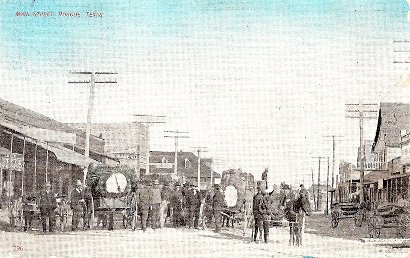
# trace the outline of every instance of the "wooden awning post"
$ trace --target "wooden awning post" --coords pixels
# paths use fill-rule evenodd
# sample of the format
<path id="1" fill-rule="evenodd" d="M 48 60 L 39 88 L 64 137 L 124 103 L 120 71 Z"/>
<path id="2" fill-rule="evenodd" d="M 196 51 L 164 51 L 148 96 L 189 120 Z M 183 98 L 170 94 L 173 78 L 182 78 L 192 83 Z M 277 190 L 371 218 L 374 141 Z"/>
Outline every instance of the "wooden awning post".
<path id="1" fill-rule="evenodd" d="M 33 184 L 33 192 L 36 193 L 37 191 L 37 139 L 35 142 L 34 162 L 34 167 Z"/>
<path id="2" fill-rule="evenodd" d="M 45 183 L 47 183 L 48 179 L 48 170 L 49 156 L 48 145 L 48 141 L 46 144 L 46 162 L 45 177 Z"/>
<path id="3" fill-rule="evenodd" d="M 23 141 L 23 165 L 22 169 L 21 186 L 21 196 L 25 195 L 24 194 L 24 188 L 25 172 L 25 153 L 26 143 L 26 139 L 24 136 Z"/>
<path id="4" fill-rule="evenodd" d="M 11 189 L 12 171 L 11 167 L 12 155 L 13 147 L 14 133 L 12 133 L 11 136 L 10 148 L 9 165 L 9 178 L 8 191 L 9 203 L 11 200 Z"/>

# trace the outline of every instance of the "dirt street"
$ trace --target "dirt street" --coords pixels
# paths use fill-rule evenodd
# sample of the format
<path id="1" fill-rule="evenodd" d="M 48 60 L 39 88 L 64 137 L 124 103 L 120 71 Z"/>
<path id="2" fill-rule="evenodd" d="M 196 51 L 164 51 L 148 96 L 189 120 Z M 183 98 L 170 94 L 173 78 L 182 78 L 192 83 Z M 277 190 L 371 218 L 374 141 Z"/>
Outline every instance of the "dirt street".
<path id="1" fill-rule="evenodd" d="M 268 244 L 250 242 L 250 231 L 244 238 L 239 230 L 224 230 L 220 235 L 209 230 L 177 229 L 168 228 L 156 230 L 149 230 L 144 233 L 142 231 L 118 230 L 111 231 L 101 230 L 84 231 L 51 235 L 44 235 L 39 233 L 5 232 L 0 232 L 0 257 L 111 257 L 220 257 L 328 257 L 406 257 L 410 249 L 399 249 L 377 246 L 371 243 L 363 243 L 359 241 L 305 233 L 303 247 L 288 246 L 288 233 L 286 228 L 271 228 L 271 236 Z"/>

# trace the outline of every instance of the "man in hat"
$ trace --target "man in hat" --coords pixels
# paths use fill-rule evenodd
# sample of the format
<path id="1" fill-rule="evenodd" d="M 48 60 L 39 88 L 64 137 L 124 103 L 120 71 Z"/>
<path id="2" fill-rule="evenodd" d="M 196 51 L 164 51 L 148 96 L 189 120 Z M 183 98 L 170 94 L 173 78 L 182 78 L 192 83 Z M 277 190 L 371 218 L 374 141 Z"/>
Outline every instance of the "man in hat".
<path id="1" fill-rule="evenodd" d="M 213 205 L 213 210 L 215 221 L 215 232 L 217 233 L 221 232 L 222 223 L 221 218 L 221 213 L 224 207 L 224 203 L 225 203 L 223 194 L 222 194 L 220 185 L 218 184 L 216 185 L 215 186 L 215 190 L 213 198 L 213 202 L 212 207 Z"/>
<path id="2" fill-rule="evenodd" d="M 76 181 L 75 189 L 72 190 L 70 197 L 70 206 L 71 208 L 73 213 L 72 218 L 72 231 L 74 231 L 78 230 L 79 223 L 81 218 L 83 217 L 83 213 L 85 209 L 85 205 L 84 196 L 82 189 L 82 184 L 80 180 Z"/>
<path id="3" fill-rule="evenodd" d="M 183 209 L 183 198 L 180 184 L 176 184 L 175 189 L 171 196 L 170 204 L 173 212 L 173 216 L 172 220 L 173 224 L 173 227 L 177 228 L 183 224 L 183 215 L 182 217 Z"/>
<path id="4" fill-rule="evenodd" d="M 267 188 L 268 173 L 268 168 L 265 168 L 264 172 L 262 173 L 261 180 L 265 182 L 265 188 Z"/>
<path id="5" fill-rule="evenodd" d="M 253 210 L 254 222 L 253 241 L 255 241 L 256 242 L 258 234 L 262 234 L 263 230 L 263 215 L 260 208 L 264 197 L 263 196 L 262 189 L 263 189 L 259 184 L 257 187 L 257 193 L 253 198 Z"/>
<path id="6" fill-rule="evenodd" d="M 169 182 L 165 182 L 165 183 L 161 191 L 161 196 L 160 215 L 160 228 L 162 228 L 164 227 L 168 212 L 170 200 L 171 198 L 171 189 L 169 185 Z"/>
<path id="7" fill-rule="evenodd" d="M 158 180 L 154 180 L 153 183 L 152 191 L 151 208 L 151 226 L 153 229 L 157 229 L 159 221 L 160 215 L 161 195 L 161 185 L 160 185 Z"/>
<path id="8" fill-rule="evenodd" d="M 138 210 L 140 210 L 141 218 L 141 226 L 143 231 L 145 232 L 147 227 L 147 223 L 149 211 L 151 206 L 152 198 L 152 187 L 147 184 L 141 184 L 136 194 L 137 200 L 138 206 L 139 204 Z"/>
<path id="9" fill-rule="evenodd" d="M 54 232 L 55 222 L 56 217 L 55 213 L 55 209 L 57 208 L 56 194 L 52 191 L 50 182 L 46 182 L 45 190 L 41 191 L 38 200 L 38 204 L 40 211 L 42 224 L 43 232 L 46 232 L 47 226 L 47 218 L 49 222 L 49 232 Z"/>
<path id="10" fill-rule="evenodd" d="M 83 219 L 84 223 L 83 228 L 86 229 L 90 228 L 90 223 L 92 215 L 93 203 L 91 188 L 89 186 L 85 185 L 83 190 L 84 204 L 84 208 Z"/>
<path id="11" fill-rule="evenodd" d="M 195 206 L 194 199 L 195 195 L 194 191 L 193 186 L 192 184 L 189 184 L 189 186 L 185 191 L 185 198 L 186 216 L 186 223 L 189 228 L 193 227 L 194 225 L 194 214 Z"/>
<path id="12" fill-rule="evenodd" d="M 196 229 L 198 229 L 199 218 L 200 216 L 201 202 L 202 198 L 200 190 L 196 188 L 193 188 L 193 197 L 191 205 L 191 212 L 193 219 L 193 227 Z"/>

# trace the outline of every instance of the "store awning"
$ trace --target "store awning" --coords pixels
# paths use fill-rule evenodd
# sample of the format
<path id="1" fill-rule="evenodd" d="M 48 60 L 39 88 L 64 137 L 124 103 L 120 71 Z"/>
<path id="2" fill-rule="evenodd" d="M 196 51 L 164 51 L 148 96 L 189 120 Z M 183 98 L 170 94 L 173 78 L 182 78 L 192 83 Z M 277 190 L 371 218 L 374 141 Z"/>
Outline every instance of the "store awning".
<path id="1" fill-rule="evenodd" d="M 63 131 L 59 131 L 41 128 L 23 125 L 21 124 L 12 123 L 4 119 L 0 119 L 0 124 L 30 138 L 35 139 L 39 141 L 49 142 L 53 142 L 69 144 L 76 144 L 76 133 L 68 133 Z"/>
<path id="2" fill-rule="evenodd" d="M 90 163 L 91 164 L 99 164 L 101 163 L 88 157 L 86 157 L 74 151 L 73 151 L 61 146 L 52 145 L 48 144 L 40 143 L 38 144 L 44 148 L 44 149 L 48 149 L 49 151 L 54 153 L 57 159 L 58 160 L 69 164 L 73 164 L 82 167 L 88 167 Z"/>

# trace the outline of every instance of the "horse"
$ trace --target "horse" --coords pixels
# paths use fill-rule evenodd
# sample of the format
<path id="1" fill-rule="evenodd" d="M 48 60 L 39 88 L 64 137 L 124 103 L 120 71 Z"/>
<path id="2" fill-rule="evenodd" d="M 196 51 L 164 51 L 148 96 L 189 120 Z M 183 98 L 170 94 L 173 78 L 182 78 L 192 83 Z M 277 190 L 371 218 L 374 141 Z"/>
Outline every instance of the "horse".
<path id="1" fill-rule="evenodd" d="M 289 222 L 290 230 L 290 234 L 289 245 L 298 245 L 296 246 L 302 245 L 302 238 L 304 229 L 305 219 L 305 215 L 310 215 L 311 211 L 310 202 L 306 191 L 303 193 L 299 193 L 295 196 L 293 193 L 287 196 L 285 202 L 286 202 L 285 207 L 285 215 Z"/>

